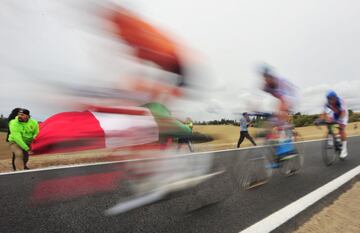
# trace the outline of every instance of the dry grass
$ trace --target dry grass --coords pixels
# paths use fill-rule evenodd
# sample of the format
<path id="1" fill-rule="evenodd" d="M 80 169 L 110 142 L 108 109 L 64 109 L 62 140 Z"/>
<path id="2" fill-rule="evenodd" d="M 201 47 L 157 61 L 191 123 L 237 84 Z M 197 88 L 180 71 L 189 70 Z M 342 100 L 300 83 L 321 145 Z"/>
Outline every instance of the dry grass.
<path id="1" fill-rule="evenodd" d="M 237 144 L 240 134 L 239 127 L 231 125 L 195 125 L 194 128 L 194 132 L 198 132 L 204 134 L 212 136 L 214 140 L 210 142 L 204 143 L 199 144 L 197 149 L 202 151 L 202 147 L 206 147 L 209 149 L 214 150 L 229 149 L 236 148 Z M 260 130 L 255 128 L 249 128 L 249 134 L 254 137 Z M 246 147 L 251 145 L 251 144 L 246 138 L 240 147 Z"/>
<path id="2" fill-rule="evenodd" d="M 28 167 L 35 168 L 64 165 L 111 161 L 134 158 L 129 151 L 122 151 L 100 150 L 89 151 L 64 154 L 58 154 L 35 156 L 31 156 Z M 211 126 L 200 126 L 196 125 L 194 128 L 194 132 L 198 132 L 212 136 L 214 140 L 210 142 L 197 144 L 194 145 L 195 151 L 211 151 L 235 148 L 236 146 L 239 135 L 239 127 L 227 125 Z M 0 172 L 10 171 L 11 167 L 11 153 L 8 145 L 5 141 L 6 133 L 0 133 Z M 321 130 L 313 126 L 307 127 L 297 128 L 297 130 L 304 140 L 318 139 L 323 137 L 325 133 L 324 129 Z M 360 134 L 360 129 L 354 129 L 354 123 L 348 125 L 348 135 L 356 135 Z M 249 131 L 251 135 L 255 135 L 260 129 L 250 128 Z M 252 145 L 246 138 L 241 146 L 244 147 Z"/>
<path id="3" fill-rule="evenodd" d="M 0 159 L 8 158 L 10 153 L 10 149 L 7 143 L 6 142 L 6 133 L 2 132 L 0 132 Z"/>
<path id="4" fill-rule="evenodd" d="M 315 215 L 307 222 L 296 231 L 296 233 L 310 233 L 333 232 L 347 232 L 351 233 L 360 232 L 360 191 L 360 182 L 357 182 L 353 187 L 353 188 L 343 194 L 331 205 L 323 209 L 322 211 Z"/>
<path id="5" fill-rule="evenodd" d="M 215 150 L 235 148 L 239 137 L 239 127 L 234 126 L 230 125 L 195 125 L 194 128 L 194 132 L 198 132 L 209 135 L 214 137 L 215 140 L 210 142 L 197 145 L 196 149 L 200 151 L 204 148 Z M 295 128 L 302 140 L 310 140 L 323 138 L 326 133 L 325 127 L 318 128 L 314 126 L 310 126 L 306 127 Z M 360 128 L 354 129 L 355 124 L 360 124 L 358 123 L 350 123 L 347 128 L 348 135 L 360 135 Z M 254 136 L 261 130 L 255 128 L 249 128 L 249 134 Z M 246 138 L 241 146 L 242 147 L 252 146 L 251 144 Z"/>

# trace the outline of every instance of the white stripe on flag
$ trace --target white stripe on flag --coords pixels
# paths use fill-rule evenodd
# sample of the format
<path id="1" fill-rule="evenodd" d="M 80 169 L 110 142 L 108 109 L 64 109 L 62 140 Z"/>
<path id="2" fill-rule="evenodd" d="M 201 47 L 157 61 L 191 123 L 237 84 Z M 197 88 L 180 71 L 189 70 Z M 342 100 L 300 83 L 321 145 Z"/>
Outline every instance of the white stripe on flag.
<path id="1" fill-rule="evenodd" d="M 159 137 L 159 131 L 158 126 L 154 118 L 151 114 L 147 115 L 131 115 L 119 114 L 107 113 L 91 112 L 94 116 L 99 122 L 101 127 L 104 131 L 105 135 L 105 141 L 106 147 L 117 147 L 139 145 L 153 142 L 158 141 Z"/>

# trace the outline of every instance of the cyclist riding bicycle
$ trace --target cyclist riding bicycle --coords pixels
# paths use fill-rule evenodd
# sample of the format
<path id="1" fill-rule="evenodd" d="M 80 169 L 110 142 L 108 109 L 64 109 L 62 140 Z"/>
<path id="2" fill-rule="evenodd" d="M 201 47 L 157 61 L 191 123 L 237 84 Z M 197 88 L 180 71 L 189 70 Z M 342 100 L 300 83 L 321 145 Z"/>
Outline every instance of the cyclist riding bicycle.
<path id="1" fill-rule="evenodd" d="M 267 66 L 263 66 L 260 72 L 264 80 L 264 84 L 263 91 L 264 91 L 270 94 L 274 97 L 279 100 L 279 105 L 276 113 L 275 114 L 276 118 L 274 120 L 272 125 L 276 126 L 281 137 L 289 136 L 288 139 L 291 138 L 290 132 L 292 132 L 292 127 L 290 123 L 290 113 L 295 111 L 296 101 L 296 89 L 294 85 L 288 81 L 284 79 L 277 77 L 272 70 L 272 69 Z M 287 155 L 291 154 L 295 152 L 295 147 L 288 140 L 284 140 L 284 142 L 278 149 L 277 155 Z"/>
<path id="2" fill-rule="evenodd" d="M 324 107 L 324 111 L 321 117 L 324 120 L 335 123 L 339 125 L 339 132 L 342 142 L 342 149 L 340 154 L 340 158 L 344 159 L 348 154 L 347 149 L 347 143 L 346 126 L 348 122 L 348 112 L 344 102 L 342 98 L 339 97 L 336 93 L 337 92 L 330 90 L 332 91 L 328 91 L 327 96 L 326 94 L 327 101 Z"/>

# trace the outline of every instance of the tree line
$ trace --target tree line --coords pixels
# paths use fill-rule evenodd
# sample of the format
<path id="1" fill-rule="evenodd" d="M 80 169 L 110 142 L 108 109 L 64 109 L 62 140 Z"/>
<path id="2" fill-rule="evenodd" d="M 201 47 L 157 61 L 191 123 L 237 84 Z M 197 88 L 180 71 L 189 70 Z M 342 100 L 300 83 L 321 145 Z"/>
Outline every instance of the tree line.
<path id="1" fill-rule="evenodd" d="M 318 114 L 306 115 L 308 114 L 302 114 L 299 112 L 291 116 L 291 120 L 295 127 L 302 127 L 314 125 L 316 119 L 318 119 L 320 115 Z M 239 126 L 239 120 L 235 120 L 222 118 L 221 120 L 201 121 L 195 121 L 194 124 L 197 125 L 230 125 Z M 349 118 L 349 123 L 354 122 L 360 122 L 360 113 L 357 113 L 352 110 L 348 110 Z M 254 127 L 261 127 L 264 122 L 266 119 L 265 118 L 260 116 L 255 116 L 257 117 L 251 117 L 252 119 L 252 123 Z"/>
<path id="2" fill-rule="evenodd" d="M 2 115 L 0 115 L 0 131 L 7 131 L 8 127 L 8 119 L 6 118 Z"/>

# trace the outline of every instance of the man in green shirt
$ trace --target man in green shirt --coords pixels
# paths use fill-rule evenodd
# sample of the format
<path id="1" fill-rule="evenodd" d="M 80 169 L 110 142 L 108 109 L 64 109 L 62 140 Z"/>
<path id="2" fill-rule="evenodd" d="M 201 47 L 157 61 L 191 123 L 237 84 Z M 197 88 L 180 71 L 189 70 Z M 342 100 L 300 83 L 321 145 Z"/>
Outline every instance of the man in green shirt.
<path id="1" fill-rule="evenodd" d="M 10 148 L 15 156 L 15 163 L 14 170 L 24 168 L 25 170 L 30 169 L 26 166 L 29 159 L 30 144 L 39 133 L 39 126 L 37 121 L 31 118 L 29 110 L 25 109 L 20 109 L 17 116 L 9 122 L 9 130 L 10 132 L 8 140 L 10 144 Z"/>

